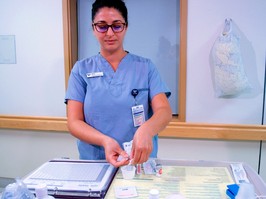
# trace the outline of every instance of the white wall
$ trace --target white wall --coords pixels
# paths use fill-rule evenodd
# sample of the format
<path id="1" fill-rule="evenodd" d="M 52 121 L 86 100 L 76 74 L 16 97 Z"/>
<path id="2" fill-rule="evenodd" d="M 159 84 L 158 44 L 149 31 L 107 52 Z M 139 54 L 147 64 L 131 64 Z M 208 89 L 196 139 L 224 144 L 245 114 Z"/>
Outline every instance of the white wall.
<path id="1" fill-rule="evenodd" d="M 187 100 L 186 104 L 187 108 L 186 120 L 190 122 L 230 123 L 247 124 L 261 124 L 262 116 L 264 77 L 266 42 L 266 28 L 265 24 L 266 12 L 266 1 L 262 0 L 232 0 L 188 0 L 188 5 L 187 60 Z M 210 58 L 210 51 L 216 38 L 220 35 L 223 30 L 225 18 L 231 18 L 236 27 L 235 29 L 241 38 L 241 47 L 243 60 L 246 73 L 253 88 L 251 93 L 230 99 L 223 99 L 215 97 L 213 86 L 211 70 L 209 56 Z"/>
<path id="2" fill-rule="evenodd" d="M 53 158 L 62 157 L 78 158 L 75 138 L 64 132 L 60 133 L 37 131 L 25 131 L 0 129 L 0 177 L 22 177 L 46 161 Z M 232 2 L 226 1 L 189 0 L 188 15 L 188 63 L 187 110 L 188 119 L 192 121 L 197 119 L 192 117 L 194 112 L 199 114 L 198 107 L 195 107 L 190 98 L 197 98 L 201 103 L 206 104 L 206 97 L 200 95 L 205 88 L 212 89 L 205 84 L 198 87 L 201 76 L 195 79 L 192 78 L 192 73 L 200 73 L 208 64 L 204 58 L 207 54 L 207 49 L 211 42 L 206 37 L 214 39 L 214 28 L 218 34 L 223 22 L 223 16 L 218 19 L 214 16 L 226 11 Z M 159 158 L 182 159 L 215 160 L 232 161 L 242 161 L 247 163 L 257 170 L 258 164 L 259 146 L 259 142 L 255 141 L 213 141 L 209 140 L 165 139 L 160 138 L 159 143 Z M 51 13 L 51 21 L 57 21 L 58 26 L 54 26 L 55 30 L 54 29 L 47 31 L 51 34 L 58 31 L 62 33 L 62 24 L 61 1 L 47 0 L 42 0 L 36 1 L 32 0 L 35 4 L 28 7 L 23 7 L 27 13 L 32 11 L 34 5 L 41 7 L 39 13 L 46 12 L 51 8 L 57 7 L 57 13 Z M 261 174 L 266 182 L 266 145 L 264 141 L 262 157 Z M 210 21 L 203 23 L 199 20 L 200 16 L 205 18 L 214 18 L 212 23 L 213 29 L 209 32 L 204 32 L 204 28 L 197 25 L 194 20 L 207 28 Z M 0 16 L 3 10 L 8 8 L 5 4 L 14 3 L 13 5 L 20 5 L 20 0 L 7 0 L 0 2 Z M 57 54 L 60 58 L 63 54 L 63 48 L 59 48 L 52 54 Z M 36 48 L 29 47 L 29 50 L 26 44 L 22 51 L 36 51 Z M 55 40 L 63 41 L 63 35 L 55 35 Z M 50 50 L 56 49 L 58 44 L 52 42 Z M 63 72 L 63 59 L 58 59 L 58 62 Z M 244 2 L 234 1 L 243 7 L 246 8 Z M 48 54 L 44 57 L 48 60 L 55 55 Z M 9 7 L 10 12 L 15 13 L 13 7 Z M 62 103 L 61 97 L 59 97 L 57 103 Z M 211 13 L 213 8 L 219 13 Z M 44 99 L 49 100 L 51 96 L 49 96 Z M 50 6 L 41 6 L 46 3 Z M 26 98 L 32 103 L 31 98 Z M 32 31 L 36 28 L 32 25 Z M 54 84 L 59 83 L 55 79 Z M 264 2 L 257 0 L 253 2 Z M 4 30 L 1 26 L 0 31 Z M 44 39 L 40 36 L 39 40 Z M 58 75 L 62 74 L 59 70 Z M 22 4 L 27 3 L 24 0 Z M 42 54 L 47 51 L 41 51 Z M 257 63 L 261 63 L 260 59 Z M 249 114 L 253 115 L 253 111 Z M 209 74 L 204 74 L 209 77 Z M 38 34 L 32 36 L 38 36 Z"/>
<path id="3" fill-rule="evenodd" d="M 0 177 L 12 177 L 12 178 L 25 176 L 43 163 L 51 159 L 56 158 L 68 157 L 69 158 L 78 159 L 78 154 L 76 144 L 76 139 L 67 133 L 46 132 L 40 131 L 24 131 L 12 130 L 0 129 L 0 158 L 1 162 L 0 167 Z"/>
<path id="4" fill-rule="evenodd" d="M 186 121 L 191 122 L 198 122 L 252 124 L 262 124 L 263 95 L 265 67 L 266 37 L 265 17 L 266 1 L 260 0 L 247 0 L 243 1 L 239 0 L 232 1 L 228 0 L 188 0 L 188 16 L 187 49 L 187 84 Z M 225 18 L 231 18 L 236 26 L 236 31 L 241 37 L 241 48 L 243 57 L 243 61 L 247 75 L 253 87 L 252 92 L 236 98 L 228 99 L 223 99 L 215 97 L 213 86 L 210 62 L 210 52 L 215 40 L 223 30 Z M 183 140 L 175 142 L 172 146 L 178 151 L 184 148 L 184 157 L 195 158 L 198 156 L 201 158 L 219 159 L 237 161 L 243 161 L 252 165 L 254 169 L 258 168 L 260 142 L 239 142 L 207 141 L 190 141 L 181 148 L 175 145 L 185 141 Z M 265 142 L 263 142 L 260 170 L 261 176 L 266 180 L 266 162 L 265 155 L 266 153 Z M 264 122 L 266 113 L 264 111 Z"/>
<path id="5" fill-rule="evenodd" d="M 65 89 L 64 57 L 63 44 L 62 2 L 59 0 L 29 0 L 25 1 L 15 0 L 0 0 L 0 35 L 15 35 L 16 47 L 16 64 L 0 64 L 0 85 L 1 99 L 0 114 L 23 115 L 48 116 L 65 116 L 66 114 L 64 101 Z"/>

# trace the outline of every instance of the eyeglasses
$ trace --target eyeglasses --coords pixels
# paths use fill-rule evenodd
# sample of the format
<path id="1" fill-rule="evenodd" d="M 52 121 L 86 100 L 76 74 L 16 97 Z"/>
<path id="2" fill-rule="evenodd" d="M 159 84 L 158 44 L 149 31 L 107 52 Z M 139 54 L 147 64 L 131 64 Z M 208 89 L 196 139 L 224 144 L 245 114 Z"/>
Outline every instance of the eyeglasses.
<path id="1" fill-rule="evenodd" d="M 92 24 L 98 32 L 102 33 L 106 33 L 108 30 L 110 26 L 111 28 L 113 31 L 113 32 L 118 33 L 122 32 L 124 29 L 126 25 L 126 23 L 118 22 L 114 22 L 113 24 L 109 25 L 107 23 L 103 22 L 97 22 L 99 23 L 94 23 Z"/>

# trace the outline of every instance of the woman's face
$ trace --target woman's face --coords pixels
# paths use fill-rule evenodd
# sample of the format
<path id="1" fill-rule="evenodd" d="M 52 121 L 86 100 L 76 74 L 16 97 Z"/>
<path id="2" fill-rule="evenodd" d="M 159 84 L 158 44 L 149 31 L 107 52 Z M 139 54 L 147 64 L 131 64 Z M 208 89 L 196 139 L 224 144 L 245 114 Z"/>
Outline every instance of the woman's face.
<path id="1" fill-rule="evenodd" d="M 127 27 L 125 26 L 124 30 L 121 32 L 114 32 L 110 26 L 107 31 L 108 32 L 103 33 L 99 32 L 94 28 L 94 34 L 97 39 L 99 42 L 101 47 L 101 51 L 103 51 L 111 53 L 119 50 L 123 50 L 123 41 L 126 33 Z M 99 10 L 95 16 L 93 23 L 95 24 L 98 23 L 105 23 L 109 25 L 111 25 L 117 22 L 121 21 L 119 22 L 125 23 L 125 20 L 117 9 L 105 7 L 100 9 Z"/>

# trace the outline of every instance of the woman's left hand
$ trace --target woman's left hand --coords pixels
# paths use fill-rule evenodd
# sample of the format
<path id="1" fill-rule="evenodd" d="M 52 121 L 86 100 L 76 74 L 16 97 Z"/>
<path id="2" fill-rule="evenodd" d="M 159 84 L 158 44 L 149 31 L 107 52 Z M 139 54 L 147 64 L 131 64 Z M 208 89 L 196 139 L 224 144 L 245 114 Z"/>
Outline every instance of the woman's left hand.
<path id="1" fill-rule="evenodd" d="M 134 159 L 130 162 L 133 164 L 140 164 L 147 161 L 153 149 L 153 144 L 152 139 L 153 137 L 149 131 L 149 129 L 144 126 L 146 125 L 144 125 L 140 127 L 139 128 L 136 132 L 133 139 L 133 144 L 132 146 L 131 157 L 129 158 Z"/>

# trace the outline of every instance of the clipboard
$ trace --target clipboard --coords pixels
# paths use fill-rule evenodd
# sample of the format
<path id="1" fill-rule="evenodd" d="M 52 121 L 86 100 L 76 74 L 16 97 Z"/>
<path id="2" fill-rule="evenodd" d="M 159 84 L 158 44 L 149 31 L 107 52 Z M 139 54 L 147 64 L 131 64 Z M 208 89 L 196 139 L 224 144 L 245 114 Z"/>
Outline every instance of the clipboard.
<path id="1" fill-rule="evenodd" d="M 81 160 L 61 159 L 56 160 L 51 160 L 45 163 L 24 178 L 23 182 L 27 185 L 28 189 L 34 193 L 37 185 L 41 183 L 46 183 L 48 190 L 48 194 L 53 196 L 56 198 L 104 198 L 105 195 L 118 169 L 113 166 L 109 163 L 105 161 L 91 161 Z"/>

